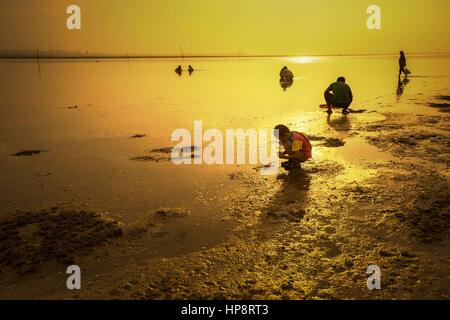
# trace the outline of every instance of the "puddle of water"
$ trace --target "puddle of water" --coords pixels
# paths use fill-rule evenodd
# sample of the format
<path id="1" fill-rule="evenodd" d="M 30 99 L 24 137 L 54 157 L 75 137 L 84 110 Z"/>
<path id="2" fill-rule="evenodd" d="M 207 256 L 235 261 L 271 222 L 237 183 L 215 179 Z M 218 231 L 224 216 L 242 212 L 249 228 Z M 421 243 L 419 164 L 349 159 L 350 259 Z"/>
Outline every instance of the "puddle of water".
<path id="1" fill-rule="evenodd" d="M 364 138 L 357 136 L 344 139 L 345 145 L 337 148 L 323 148 L 323 147 L 316 151 L 316 158 L 319 160 L 331 160 L 336 161 L 344 166 L 344 172 L 335 180 L 339 181 L 346 182 L 362 181 L 374 176 L 377 172 L 377 170 L 369 167 L 371 165 L 390 162 L 395 159 L 392 155 L 386 152 L 381 152 L 375 147 L 366 142 Z"/>
<path id="2" fill-rule="evenodd" d="M 366 142 L 364 138 L 360 137 L 353 137 L 346 140 L 346 143 L 344 147 L 338 150 L 338 154 L 345 162 L 352 163 L 364 163 L 364 164 L 389 162 L 395 158 L 387 152 L 383 152 L 379 151 L 376 147 Z"/>

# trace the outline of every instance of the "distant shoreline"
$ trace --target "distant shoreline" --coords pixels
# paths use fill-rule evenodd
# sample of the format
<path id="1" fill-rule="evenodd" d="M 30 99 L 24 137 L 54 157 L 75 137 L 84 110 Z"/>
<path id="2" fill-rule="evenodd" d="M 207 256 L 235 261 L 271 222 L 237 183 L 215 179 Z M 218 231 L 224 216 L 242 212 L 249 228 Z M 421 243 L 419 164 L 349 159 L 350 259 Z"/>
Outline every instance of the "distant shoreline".
<path id="1" fill-rule="evenodd" d="M 302 55 L 183 55 L 122 55 L 70 55 L 60 56 L 48 54 L 44 54 L 37 56 L 37 54 L 15 55 L 0 55 L 0 60 L 81 60 L 123 60 L 132 59 L 136 60 L 151 59 L 235 59 L 258 58 L 284 58 L 307 57 L 384 57 L 397 56 L 397 54 L 385 53 L 387 54 L 364 54 L 358 53 L 356 54 L 340 54 L 324 55 L 320 54 Z M 450 53 L 412 53 L 407 56 L 426 57 L 441 57 L 450 56 Z"/>

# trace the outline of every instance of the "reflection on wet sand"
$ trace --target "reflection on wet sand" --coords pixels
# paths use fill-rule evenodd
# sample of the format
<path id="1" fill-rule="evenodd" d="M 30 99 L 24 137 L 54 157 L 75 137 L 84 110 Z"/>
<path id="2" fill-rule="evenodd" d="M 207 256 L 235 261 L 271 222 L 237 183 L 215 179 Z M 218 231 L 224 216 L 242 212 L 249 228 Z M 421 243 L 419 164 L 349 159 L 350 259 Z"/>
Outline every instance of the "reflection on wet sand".
<path id="1" fill-rule="evenodd" d="M 337 118 L 333 117 L 332 115 L 328 114 L 327 119 L 327 125 L 335 130 L 340 132 L 345 131 L 343 132 L 350 131 L 351 129 L 351 121 L 348 115 L 343 115 Z"/>
<path id="2" fill-rule="evenodd" d="M 397 93 L 397 98 L 399 99 L 402 94 L 403 94 L 404 90 L 402 81 L 399 79 L 398 81 L 396 95 Z"/>
<path id="3" fill-rule="evenodd" d="M 287 91 L 288 88 L 292 87 L 292 86 L 294 82 L 294 80 L 292 79 L 290 80 L 280 80 L 280 84 L 281 88 L 285 91 Z"/>
<path id="4" fill-rule="evenodd" d="M 406 86 L 410 81 L 408 78 L 406 78 L 402 80 L 399 78 L 398 80 L 396 93 L 397 95 L 397 100 L 399 100 L 403 94 Z"/>

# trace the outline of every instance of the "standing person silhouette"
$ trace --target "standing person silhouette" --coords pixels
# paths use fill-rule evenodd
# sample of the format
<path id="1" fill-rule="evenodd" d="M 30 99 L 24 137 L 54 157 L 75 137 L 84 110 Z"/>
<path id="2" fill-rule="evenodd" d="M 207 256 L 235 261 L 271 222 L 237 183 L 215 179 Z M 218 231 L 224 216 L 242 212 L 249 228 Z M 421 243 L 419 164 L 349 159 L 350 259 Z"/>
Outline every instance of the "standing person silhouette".
<path id="1" fill-rule="evenodd" d="M 407 72 L 406 74 L 405 69 L 407 64 L 406 57 L 404 51 L 400 51 L 399 66 L 399 73 L 398 77 L 400 78 L 402 73 L 404 73 L 405 77 L 406 79 L 407 77 Z"/>

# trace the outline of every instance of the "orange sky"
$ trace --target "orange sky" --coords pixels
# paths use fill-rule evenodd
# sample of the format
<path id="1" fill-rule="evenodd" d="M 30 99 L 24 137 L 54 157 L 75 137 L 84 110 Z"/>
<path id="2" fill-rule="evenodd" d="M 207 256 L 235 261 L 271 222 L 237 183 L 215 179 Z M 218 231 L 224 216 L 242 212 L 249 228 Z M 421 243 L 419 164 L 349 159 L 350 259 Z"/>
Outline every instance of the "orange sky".
<path id="1" fill-rule="evenodd" d="M 239 52 L 250 54 L 334 54 L 357 53 L 396 53 L 401 49 L 411 52 L 450 52 L 450 20 L 447 16 L 450 8 L 450 0 L 332 0 L 134 0 L 130 1 L 122 0 L 0 0 L 0 50 L 11 49 L 31 49 L 37 46 L 43 50 L 87 51 L 105 53 L 167 53 L 178 54 L 180 44 L 186 54 L 235 54 Z M 65 24 L 67 16 L 66 7 L 70 4 L 78 4 L 82 10 L 82 31 L 68 31 Z M 372 4 L 378 4 L 382 10 L 382 30 L 371 31 L 366 28 L 366 8 Z"/>

